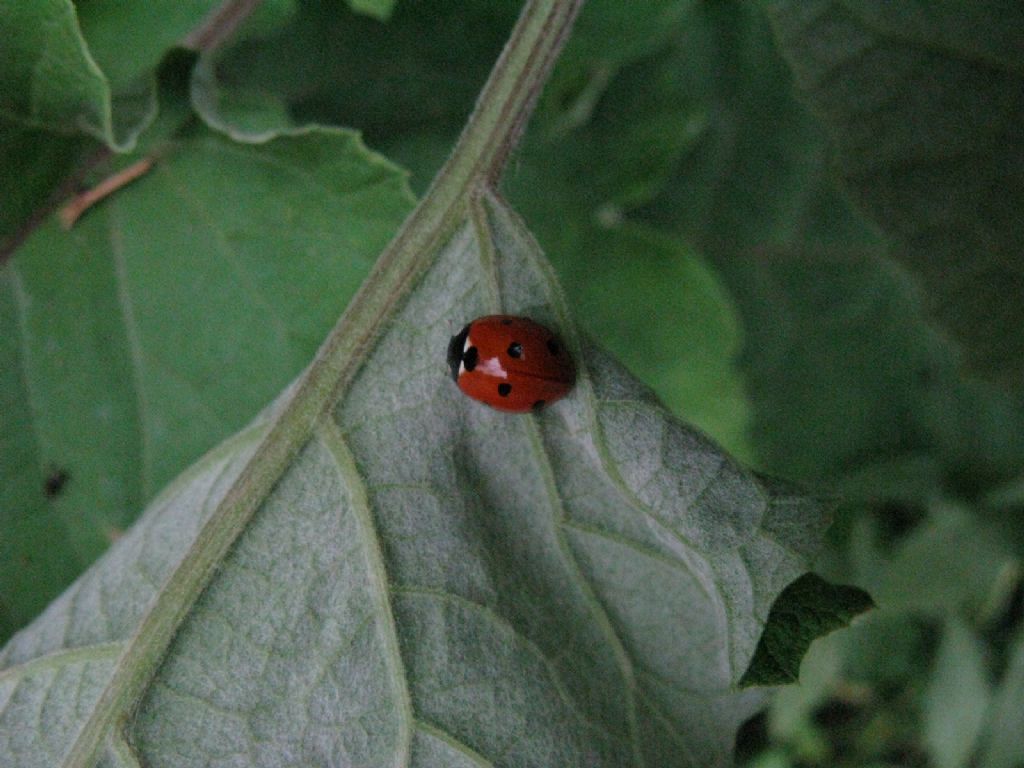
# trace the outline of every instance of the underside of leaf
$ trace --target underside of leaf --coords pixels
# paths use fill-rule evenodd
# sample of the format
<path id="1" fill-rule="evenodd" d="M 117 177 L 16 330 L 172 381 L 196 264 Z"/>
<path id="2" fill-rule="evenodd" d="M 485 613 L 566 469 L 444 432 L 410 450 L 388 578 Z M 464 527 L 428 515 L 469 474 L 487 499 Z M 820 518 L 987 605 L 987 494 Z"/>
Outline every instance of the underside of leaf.
<path id="1" fill-rule="evenodd" d="M 217 519 L 221 501 L 267 438 L 269 426 L 297 390 L 288 390 L 253 426 L 199 462 L 155 501 L 137 525 L 35 623 L 16 636 L 0 656 L 0 763 L 27 767 L 64 765 L 86 721 L 110 723 L 103 733 L 106 765 L 186 766 L 215 765 L 469 765 L 707 766 L 728 764 L 736 728 L 760 703 L 761 693 L 735 693 L 777 594 L 806 568 L 826 521 L 817 506 L 760 484 L 702 436 L 675 422 L 620 367 L 578 338 L 546 263 L 520 221 L 500 200 L 485 192 L 369 352 L 354 382 L 323 417 L 186 614 L 140 701 L 113 705 L 101 695 L 112 675 L 138 658 L 136 627 L 176 603 L 165 584 Z M 449 336 L 472 317 L 498 311 L 527 315 L 558 330 L 577 356 L 581 378 L 572 395 L 537 416 L 502 415 L 464 397 L 446 374 L 444 352 Z"/>

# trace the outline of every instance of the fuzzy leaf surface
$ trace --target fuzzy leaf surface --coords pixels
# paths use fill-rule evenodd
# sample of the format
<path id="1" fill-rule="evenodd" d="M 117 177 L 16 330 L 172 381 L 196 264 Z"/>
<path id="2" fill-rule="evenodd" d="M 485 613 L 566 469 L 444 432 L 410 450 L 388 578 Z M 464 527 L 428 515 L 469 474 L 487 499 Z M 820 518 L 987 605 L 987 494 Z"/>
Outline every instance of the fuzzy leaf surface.
<path id="1" fill-rule="evenodd" d="M 777 595 L 809 566 L 826 521 L 818 505 L 754 479 L 701 435 L 676 422 L 618 365 L 579 339 L 545 261 L 518 218 L 495 198 L 489 197 L 441 244 L 431 267 L 370 348 L 354 380 L 314 424 L 299 450 L 185 616 L 136 709 L 105 713 L 113 724 L 128 714 L 127 733 L 104 732 L 105 766 L 127 765 L 130 758 L 148 766 L 347 764 L 378 766 L 586 765 L 591 766 L 728 766 L 736 728 L 762 701 L 758 692 L 735 692 Z M 245 431 L 209 454 L 158 497 L 137 524 L 63 596 L 0 653 L 0 764 L 60 767 L 86 718 L 103 716 L 101 689 L 132 656 L 132 633 L 145 616 L 157 615 L 178 599 L 161 586 L 219 522 L 223 497 L 254 454 L 267 448 L 275 415 L 305 392 L 291 387 Z M 503 415 L 465 398 L 451 381 L 443 361 L 448 338 L 465 320 L 499 310 L 528 315 L 557 329 L 577 357 L 581 377 L 571 395 L 535 417 Z"/>

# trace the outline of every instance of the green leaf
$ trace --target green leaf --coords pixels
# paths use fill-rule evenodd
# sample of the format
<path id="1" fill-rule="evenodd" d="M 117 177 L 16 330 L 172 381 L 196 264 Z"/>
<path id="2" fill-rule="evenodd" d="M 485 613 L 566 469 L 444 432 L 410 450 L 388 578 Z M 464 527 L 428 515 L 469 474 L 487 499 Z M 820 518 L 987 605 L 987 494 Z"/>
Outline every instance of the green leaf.
<path id="1" fill-rule="evenodd" d="M 139 89 L 141 83 L 151 90 L 152 76 L 167 51 L 181 44 L 187 35 L 224 4 L 225 0 L 151 0 L 145 3 L 126 3 L 121 0 L 91 0 L 80 4 L 77 11 L 81 26 L 81 33 L 88 45 L 88 51 L 102 72 L 109 89 L 115 94 Z"/>
<path id="2" fill-rule="evenodd" d="M 698 3 L 693 0 L 651 0 L 642 4 L 622 3 L 617 0 L 594 0 L 585 6 L 573 37 L 565 49 L 563 69 L 572 69 L 581 64 L 589 67 L 600 66 L 614 69 L 628 62 L 637 60 L 657 50 L 676 32 Z"/>
<path id="3" fill-rule="evenodd" d="M 853 544 L 860 571 L 858 581 L 867 588 L 883 608 L 914 612 L 939 618 L 952 612 L 964 609 L 976 609 L 985 601 L 1002 570 L 1013 559 L 1012 551 L 999 530 L 964 510 L 946 506 L 937 506 L 926 523 L 913 530 L 889 556 L 882 555 L 865 542 Z"/>
<path id="4" fill-rule="evenodd" d="M 924 698 L 923 736 L 936 768 L 959 768 L 967 764 L 982 728 L 991 696 L 982 642 L 960 619 L 952 618 L 947 621 L 935 661 L 935 667 Z"/>
<path id="5" fill-rule="evenodd" d="M 252 522 L 217 564 L 214 579 L 187 613 L 168 650 L 131 723 L 128 741 L 148 766 L 203 762 L 224 751 L 298 755 L 305 764 L 336 754 L 369 765 L 403 764 L 422 749 L 447 765 L 454 748 L 490 761 L 621 766 L 640 758 L 657 765 L 723 764 L 737 728 L 761 697 L 734 692 L 776 595 L 806 568 L 823 530 L 823 517 L 813 504 L 754 480 L 702 437 L 673 421 L 621 368 L 595 349 L 581 346 L 547 266 L 518 219 L 493 198 L 456 229 L 415 291 L 370 349 L 347 393 L 317 420 L 312 434 L 258 504 Z M 276 438 L 275 418 L 308 390 L 301 384 L 290 389 L 255 423 L 174 482 L 100 563 L 9 644 L 0 659 L 0 697 L 7 701 L 0 733 L 22 735 L 0 745 L 0 755 L 21 765 L 60 765 L 85 718 L 117 719 L 100 692 L 113 676 L 134 674 L 137 630 L 180 598 L 161 585 L 202 553 L 226 497 L 250 461 Z M 472 316 L 500 309 L 530 315 L 558 329 L 577 355 L 582 375 L 573 395 L 534 418 L 503 415 L 466 399 L 445 374 L 442 353 L 452 329 Z M 39 723 L 36 708 L 43 696 L 55 703 Z M 77 690 L 76 708 L 61 707 L 72 682 Z"/>
<path id="6" fill-rule="evenodd" d="M 3 3 L 0 7 L 0 23 L 6 42 L 0 53 L 0 116 L 19 124 L 65 134 L 83 132 L 119 151 L 129 150 L 157 112 L 154 73 L 163 54 L 181 40 L 215 5 L 214 0 L 171 0 L 142 4 L 126 4 L 112 0 L 94 0 L 77 8 L 68 0 L 43 0 L 31 3 Z"/>
<path id="7" fill-rule="evenodd" d="M 966 494 L 975 493 L 980 478 L 1005 477 L 1024 461 L 1023 408 L 998 393 L 961 379 L 952 345 L 928 323 L 920 289 L 909 276 L 882 258 L 878 234 L 863 221 L 835 183 L 828 141 L 817 121 L 793 98 L 788 70 L 777 52 L 763 9 L 754 4 L 725 1 L 701 6 L 667 55 L 679 72 L 677 86 L 708 113 L 707 123 L 665 187 L 639 214 L 694 241 L 719 271 L 737 307 L 745 333 L 744 371 L 754 421 L 752 442 L 770 471 L 812 483 L 831 480 L 897 459 L 934 464 L 933 477 Z M 931 496 L 930 488 L 914 500 L 921 504 Z"/>
<path id="8" fill-rule="evenodd" d="M 848 625 L 854 617 L 874 607 L 871 597 L 860 588 L 830 584 L 815 574 L 809 572 L 787 586 L 772 605 L 767 624 L 748 668 L 740 681 L 740 686 L 774 685 L 797 682 L 800 663 L 811 644 L 815 639 Z"/>
<path id="9" fill-rule="evenodd" d="M 81 131 L 117 148 L 131 147 L 143 124 L 152 118 L 155 108 L 151 92 L 136 87 L 127 91 L 117 105 L 107 79 L 92 57 L 80 30 L 75 8 L 69 0 L 41 0 L 33 3 L 6 2 L 0 5 L 0 26 L 4 31 L 5 44 L 0 50 L 0 116 L 28 127 L 44 128 L 64 133 Z"/>
<path id="10" fill-rule="evenodd" d="M 905 686 L 906 681 L 922 679 L 929 671 L 934 645 L 934 633 L 931 627 L 908 612 L 888 609 L 880 603 L 880 608 L 868 614 L 845 633 L 842 664 L 845 679 L 870 686 Z"/>
<path id="11" fill-rule="evenodd" d="M 906 276 L 884 260 L 858 252 L 767 250 L 761 254 L 734 260 L 724 271 L 740 306 L 749 341 L 742 360 L 755 415 L 754 440 L 771 469 L 811 483 L 842 476 L 879 462 L 892 462 L 895 457 L 935 452 L 932 441 L 923 439 L 920 414 L 934 391 L 947 386 L 954 375 L 951 353 L 921 317 L 921 306 Z M 949 419 L 949 409 L 936 417 Z"/>
<path id="12" fill-rule="evenodd" d="M 1024 263 L 1020 250 L 1024 232 L 1019 212 L 1024 204 L 1024 50 L 1024 8 L 1019 3 L 995 0 L 965 4 L 948 2 L 923 6 L 863 0 L 842 3 L 771 0 L 767 3 L 780 41 L 804 93 L 829 130 L 838 152 L 845 181 L 865 211 L 896 241 L 895 253 L 924 278 L 930 307 L 964 345 L 968 360 L 981 372 L 1019 385 L 1024 375 Z"/>
<path id="13" fill-rule="evenodd" d="M 373 258 L 412 205 L 401 172 L 366 149 L 352 132 L 327 129 L 281 138 L 258 147 L 240 146 L 202 129 L 164 150 L 150 173 L 88 213 L 69 233 L 52 220 L 27 241 L 0 273 L 0 312 L 3 318 L 0 352 L 4 396 L 9 399 L 0 428 L 5 460 L 0 491 L 0 593 L 4 607 L 0 630 L 5 635 L 32 617 L 119 534 L 157 491 L 196 457 L 239 428 L 300 370 L 369 270 Z M 47 496 L 45 478 L 59 470 L 69 478 L 58 494 Z"/>
<path id="14" fill-rule="evenodd" d="M 385 21 L 390 17 L 397 0 L 348 0 L 350 7 L 356 12 Z"/>
<path id="15" fill-rule="evenodd" d="M 65 179 L 82 155 L 93 144 L 82 137 L 61 137 L 41 130 L 28 128 L 0 119 L 0 170 L 7 179 L 18 179 L 18 184 L 6 183 L 0 191 L 0 255 L 1 260 L 16 244 L 16 236 L 22 234 L 26 222 L 48 201 L 56 187 Z"/>
<path id="16" fill-rule="evenodd" d="M 772 472 L 816 483 L 897 457 L 932 461 L 958 490 L 974 477 L 1005 476 L 1024 459 L 1020 405 L 971 382 L 960 382 L 952 346 L 928 324 L 918 286 L 881 257 L 877 234 L 856 213 L 834 182 L 825 131 L 793 97 L 787 69 L 777 53 L 763 11 L 754 4 L 727 2 L 701 5 L 666 56 L 678 70 L 677 87 L 709 115 L 703 129 L 660 194 L 639 213 L 696 243 L 719 271 L 739 311 L 746 343 L 742 369 L 746 376 L 754 421 L 753 443 Z"/>
<path id="17" fill-rule="evenodd" d="M 983 768 L 1014 768 L 1024 762 L 1024 741 L 1020 738 L 1024 730 L 1024 709 L 1020 706 L 1024 698 L 1024 633 L 1019 632 L 1016 640 L 1011 644 L 1009 661 L 1003 677 L 995 693 L 986 728 L 984 743 L 983 756 L 979 764 Z"/>
<path id="18" fill-rule="evenodd" d="M 735 307 L 717 276 L 696 253 L 674 237 L 645 226 L 628 221 L 608 227 L 588 226 L 575 242 L 568 243 L 552 260 L 567 285 L 567 293 L 581 322 L 601 344 L 656 392 L 667 408 L 710 434 L 734 453 L 745 454 L 750 413 L 737 363 L 744 336 Z"/>
<path id="19" fill-rule="evenodd" d="M 834 633 L 820 638 L 811 645 L 799 668 L 799 684 L 781 687 L 772 698 L 767 714 L 770 734 L 775 742 L 798 743 L 801 753 L 810 752 L 818 757 L 819 762 L 827 757 L 829 746 L 814 719 L 815 714 L 831 697 L 841 676 L 845 650 L 849 637 L 855 630 L 844 633 Z"/>
<path id="20" fill-rule="evenodd" d="M 209 126 L 224 133 L 237 141 L 258 143 L 269 140 L 280 134 L 295 130 L 295 125 L 283 100 L 275 94 L 257 87 L 250 88 L 242 87 L 224 89 L 217 80 L 214 70 L 214 56 L 203 56 L 197 63 L 193 71 L 191 92 L 194 109 Z"/>
<path id="21" fill-rule="evenodd" d="M 511 199 L 520 200 L 527 217 L 545 225 L 543 235 L 555 245 L 560 244 L 556 223 L 571 214 L 575 228 L 592 225 L 599 219 L 612 220 L 650 201 L 668 183 L 673 167 L 683 154 L 693 149 L 708 121 L 705 104 L 678 86 L 676 73 L 665 66 L 665 56 L 659 55 L 613 69 L 607 68 L 588 71 L 587 77 L 570 89 L 549 91 L 540 106 L 535 129 L 526 137 L 522 160 L 508 181 Z M 565 210 L 562 215 L 542 215 L 554 206 Z M 538 188 L 544 189 L 546 194 L 536 194 Z"/>
<path id="22" fill-rule="evenodd" d="M 903 270 L 887 260 L 857 250 L 771 249 L 721 263 L 724 282 L 731 289 L 748 339 L 741 362 L 754 416 L 753 442 L 772 471 L 805 482 L 838 481 L 857 496 L 883 502 L 898 498 L 923 506 L 936 496 L 935 483 L 942 481 L 951 492 L 970 497 L 983 483 L 1014 476 L 1024 461 L 1024 402 L 993 385 L 964 378 L 950 343 L 927 322 L 919 292 Z"/>
<path id="23" fill-rule="evenodd" d="M 740 0 L 698 4 L 664 56 L 664 65 L 674 72 L 679 96 L 701 106 L 707 116 L 699 140 L 678 164 L 662 195 L 643 210 L 646 217 L 680 232 L 714 258 L 728 280 L 733 260 L 766 247 L 822 247 L 858 250 L 877 247 L 878 236 L 864 224 L 834 183 L 824 131 L 793 95 L 787 68 L 779 55 L 761 6 Z"/>

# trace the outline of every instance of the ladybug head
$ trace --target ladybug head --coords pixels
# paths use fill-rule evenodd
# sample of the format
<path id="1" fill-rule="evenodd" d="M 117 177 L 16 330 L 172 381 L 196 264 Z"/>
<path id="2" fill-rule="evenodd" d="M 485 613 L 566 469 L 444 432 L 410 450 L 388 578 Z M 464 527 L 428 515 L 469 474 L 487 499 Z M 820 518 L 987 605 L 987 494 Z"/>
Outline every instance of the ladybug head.
<path id="1" fill-rule="evenodd" d="M 458 381 L 460 366 L 462 362 L 463 352 L 466 339 L 469 333 L 470 324 L 463 327 L 459 333 L 452 337 L 448 345 L 447 358 L 448 367 L 450 367 L 453 380 Z"/>

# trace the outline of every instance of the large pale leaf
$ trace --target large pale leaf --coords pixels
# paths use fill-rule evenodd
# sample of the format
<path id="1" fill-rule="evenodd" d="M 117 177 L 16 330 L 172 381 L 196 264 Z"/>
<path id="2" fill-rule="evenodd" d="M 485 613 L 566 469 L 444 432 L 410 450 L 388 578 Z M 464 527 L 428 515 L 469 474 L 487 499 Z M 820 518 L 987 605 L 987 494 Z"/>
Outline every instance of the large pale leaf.
<path id="1" fill-rule="evenodd" d="M 880 0 L 849 0 L 840 4 L 823 0 L 771 0 L 767 3 L 779 38 L 803 91 L 829 130 L 839 154 L 845 180 L 866 212 L 896 241 L 895 252 L 924 277 L 931 308 L 964 344 L 967 357 L 979 370 L 1019 385 L 1024 375 L 1024 260 L 1021 255 L 1024 231 L 1019 214 L 1024 198 L 1024 5 L 1011 1 L 891 3 Z"/>
<path id="2" fill-rule="evenodd" d="M 161 488 L 193 460 L 249 421 L 306 363 L 413 202 L 399 170 L 365 148 L 351 131 L 324 130 L 284 137 L 260 146 L 239 145 L 200 129 L 164 148 L 153 171 L 88 213 L 69 233 L 50 221 L 29 239 L 0 273 L 0 385 L 5 401 L 0 422 L 3 456 L 0 489 L 0 634 L 4 637 L 33 617 L 109 544 Z M 67 479 L 57 491 L 48 490 L 47 479 L 56 472 Z"/>
<path id="3" fill-rule="evenodd" d="M 0 764 L 56 767 L 95 738 L 108 750 L 104 765 L 130 765 L 130 753 L 146 766 L 351 764 L 436 766 L 467 765 L 710 766 L 728 764 L 735 729 L 760 701 L 758 692 L 735 693 L 777 594 L 807 567 L 825 524 L 819 508 L 752 478 L 702 436 L 673 421 L 621 368 L 577 337 L 544 259 L 518 219 L 491 197 L 447 240 L 413 294 L 368 348 L 365 362 L 341 398 L 317 418 L 277 483 L 247 473 L 283 438 L 278 417 L 309 394 L 302 383 L 286 391 L 252 426 L 199 462 L 157 498 L 137 525 L 38 620 L 16 636 L 0 655 Z M 472 316 L 498 310 L 525 313 L 558 329 L 579 360 L 580 379 L 571 396 L 536 416 L 505 416 L 464 398 L 448 377 L 442 357 L 449 335 Z M 270 489 L 223 558 L 211 546 L 236 519 L 236 492 L 257 482 Z M 166 658 L 152 674 L 133 668 L 166 646 Z M 199 573 L 211 573 L 209 585 L 194 601 L 187 597 Z M 138 688 L 142 700 L 123 700 L 116 692 Z"/>

